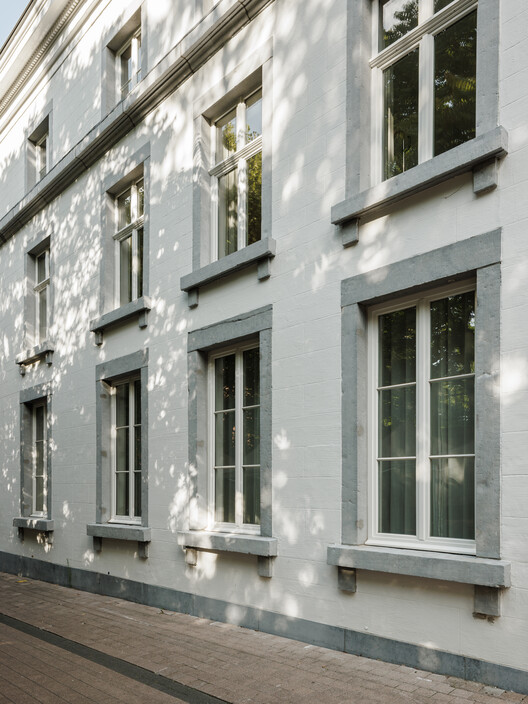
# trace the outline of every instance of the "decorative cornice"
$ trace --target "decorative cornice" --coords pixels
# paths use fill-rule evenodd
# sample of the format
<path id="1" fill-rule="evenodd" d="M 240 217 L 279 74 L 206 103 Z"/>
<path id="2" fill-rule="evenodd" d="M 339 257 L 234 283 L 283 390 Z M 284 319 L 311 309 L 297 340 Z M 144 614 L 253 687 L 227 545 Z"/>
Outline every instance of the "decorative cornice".
<path id="1" fill-rule="evenodd" d="M 141 83 L 98 124 L 79 141 L 44 177 L 39 183 L 0 220 L 0 245 L 4 243 L 102 157 L 184 82 L 200 68 L 239 31 L 267 6 L 275 0 L 235 0 L 229 9 L 212 23 L 208 16 L 190 31 L 147 75 Z"/>
<path id="2" fill-rule="evenodd" d="M 13 100 L 35 69 L 59 34 L 73 17 L 75 13 L 79 8 L 83 0 L 71 0 L 61 14 L 38 47 L 27 62 L 15 81 L 8 90 L 0 101 L 0 117 L 6 111 Z"/>

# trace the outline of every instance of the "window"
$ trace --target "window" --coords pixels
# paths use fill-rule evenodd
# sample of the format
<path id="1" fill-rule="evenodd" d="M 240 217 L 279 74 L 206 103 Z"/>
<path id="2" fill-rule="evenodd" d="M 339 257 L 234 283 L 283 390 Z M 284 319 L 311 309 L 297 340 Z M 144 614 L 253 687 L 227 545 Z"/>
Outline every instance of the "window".
<path id="1" fill-rule="evenodd" d="M 375 80 L 381 88 L 383 108 L 377 112 L 382 114 L 382 179 L 387 179 L 475 137 L 476 119 L 477 3 L 461 0 L 379 0 L 376 22 L 378 26 L 378 53 L 371 62 Z"/>
<path id="2" fill-rule="evenodd" d="M 112 389 L 113 401 L 113 425 L 112 429 L 113 445 L 113 511 L 115 520 L 122 521 L 140 521 L 141 515 L 141 456 L 142 434 L 141 401 L 141 383 L 139 379 L 135 379 L 114 384 Z"/>
<path id="3" fill-rule="evenodd" d="M 121 99 L 125 98 L 131 91 L 135 85 L 141 81 L 142 74 L 141 32 L 139 28 L 124 44 L 116 53 L 116 57 L 117 67 L 116 74 L 118 78 L 118 93 Z"/>
<path id="4" fill-rule="evenodd" d="M 47 515 L 47 412 L 45 399 L 34 404 L 31 409 L 32 423 L 32 516 L 42 516 Z"/>
<path id="5" fill-rule="evenodd" d="M 52 395 L 51 384 L 47 383 L 20 391 L 20 464 L 21 470 L 20 493 L 21 501 L 19 517 L 14 518 L 13 525 L 22 531 L 26 529 L 42 532 L 51 532 L 54 528 L 51 516 L 52 503 L 51 498 L 51 466 L 52 462 L 51 441 Z"/>
<path id="6" fill-rule="evenodd" d="M 377 306 L 371 309 L 369 318 L 369 344 L 372 350 L 371 389 L 369 396 L 372 406 L 371 436 L 370 517 L 369 543 L 475 553 L 475 295 L 474 284 L 442 289 L 422 297 L 408 299 L 397 304 Z"/>
<path id="7" fill-rule="evenodd" d="M 211 407 L 210 412 L 211 434 L 211 457 L 210 494 L 212 501 L 211 509 L 216 527 L 243 527 L 246 532 L 256 528 L 260 522 L 260 392 L 259 347 L 241 347 L 211 356 L 209 370 Z"/>
<path id="8" fill-rule="evenodd" d="M 36 159 L 36 166 L 37 180 L 42 179 L 47 172 L 48 168 L 47 160 L 48 152 L 47 148 L 48 136 L 47 132 L 42 138 L 37 141 L 35 145 Z"/>
<path id="9" fill-rule="evenodd" d="M 116 233 L 114 237 L 116 244 L 116 305 L 121 306 L 143 296 L 143 268 L 144 182 L 142 178 L 133 183 L 115 197 L 115 211 Z"/>
<path id="10" fill-rule="evenodd" d="M 48 114 L 27 137 L 27 188 L 31 188 L 42 179 L 46 175 L 50 168 L 50 154 L 51 156 L 50 140 L 51 114 Z"/>
<path id="11" fill-rule="evenodd" d="M 149 542 L 148 514 L 148 349 L 144 349 L 122 357 L 106 361 L 96 367 L 96 408 L 97 442 L 96 465 L 96 494 L 97 498 L 95 523 L 89 525 L 89 534 L 98 539 L 107 538 L 136 541 L 143 543 Z"/>
<path id="12" fill-rule="evenodd" d="M 41 344 L 47 339 L 49 322 L 48 319 L 48 295 L 50 283 L 49 258 L 49 248 L 34 256 L 35 280 L 35 284 L 33 289 L 35 300 L 34 311 L 35 309 L 35 325 L 34 323 L 35 338 L 34 342 L 36 345 Z"/>
<path id="13" fill-rule="evenodd" d="M 260 240 L 262 232 L 262 91 L 258 90 L 231 110 L 213 125 L 214 132 L 215 164 L 210 173 L 213 179 L 213 189 L 216 193 L 216 236 L 216 258 L 220 259 Z"/>

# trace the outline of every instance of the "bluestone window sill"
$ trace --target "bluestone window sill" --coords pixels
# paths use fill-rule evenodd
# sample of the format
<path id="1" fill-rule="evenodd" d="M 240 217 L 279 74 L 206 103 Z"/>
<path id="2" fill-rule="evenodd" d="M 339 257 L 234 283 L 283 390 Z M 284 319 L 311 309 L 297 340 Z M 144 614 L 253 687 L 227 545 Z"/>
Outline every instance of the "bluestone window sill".
<path id="1" fill-rule="evenodd" d="M 228 552 L 266 557 L 275 557 L 277 553 L 277 538 L 246 534 L 232 533 L 224 533 L 209 531 L 190 530 L 178 532 L 178 542 L 184 549 L 188 548 L 198 550 L 217 552 Z"/>
<path id="2" fill-rule="evenodd" d="M 20 529 L 25 529 L 34 530 L 40 532 L 50 532 L 54 531 L 54 520 L 41 517 L 15 517 L 13 520 L 13 527 Z"/>
<path id="3" fill-rule="evenodd" d="M 269 266 L 269 260 L 275 256 L 276 246 L 275 240 L 271 237 L 262 239 L 218 260 L 204 266 L 182 277 L 180 284 L 182 290 L 188 292 L 191 300 L 199 288 L 250 266 L 254 263 L 258 263 L 258 280 L 264 280 L 270 277 Z M 196 304 L 191 302 L 191 306 Z"/>
<path id="4" fill-rule="evenodd" d="M 508 147 L 508 135 L 503 127 L 499 126 L 494 129 L 376 185 L 366 190 L 353 195 L 332 207 L 331 220 L 334 225 L 343 225 L 351 221 L 356 221 L 365 216 L 375 217 L 388 209 L 388 207 L 462 173 L 474 171 L 474 191 L 478 194 L 492 190 L 497 184 L 497 175 L 494 160 L 506 156 Z M 354 243 L 344 239 L 343 245 Z"/>
<path id="5" fill-rule="evenodd" d="M 147 315 L 151 308 L 151 301 L 149 297 L 143 296 L 101 316 L 91 321 L 90 326 L 90 331 L 96 333 L 96 344 L 102 344 L 102 336 L 105 331 L 111 328 L 119 326 L 136 317 L 140 328 L 145 328 L 147 325 Z"/>
<path id="6" fill-rule="evenodd" d="M 51 365 L 52 361 L 52 357 L 54 350 L 54 344 L 47 340 L 42 343 L 24 351 L 18 355 L 15 360 L 17 365 L 19 365 L 21 374 L 25 373 L 24 367 L 40 360 L 45 360 L 48 365 Z"/>
<path id="7" fill-rule="evenodd" d="M 429 551 L 424 551 L 362 545 L 357 546 L 341 545 L 330 545 L 327 550 L 327 563 L 346 569 L 363 570 L 419 577 L 489 587 L 502 588 L 509 587 L 511 583 L 510 575 L 511 564 L 505 561 L 471 556 Z"/>

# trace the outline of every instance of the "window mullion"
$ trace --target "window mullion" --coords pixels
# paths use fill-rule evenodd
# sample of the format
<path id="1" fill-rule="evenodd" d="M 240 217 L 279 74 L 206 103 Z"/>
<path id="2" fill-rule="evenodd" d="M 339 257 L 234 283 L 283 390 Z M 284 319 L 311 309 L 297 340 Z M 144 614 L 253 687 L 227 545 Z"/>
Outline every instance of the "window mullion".
<path id="1" fill-rule="evenodd" d="M 134 495 L 135 479 L 134 475 L 135 465 L 135 458 L 134 454 L 135 450 L 134 435 L 134 415 L 135 405 L 134 382 L 128 382 L 129 406 L 128 422 L 129 436 L 128 438 L 129 442 L 128 474 L 129 488 L 128 486 L 129 504 L 128 517 L 134 517 Z"/>
<path id="2" fill-rule="evenodd" d="M 241 526 L 243 517 L 242 494 L 242 467 L 243 445 L 243 414 L 242 410 L 243 396 L 243 358 L 242 354 L 237 350 L 235 360 L 235 459 L 235 522 L 237 526 Z"/>
<path id="3" fill-rule="evenodd" d="M 368 395 L 369 426 L 373 431 L 369 434 L 370 444 L 369 451 L 370 457 L 369 488 L 370 506 L 369 515 L 370 519 L 369 536 L 379 535 L 379 521 L 378 510 L 379 504 L 378 467 L 377 454 L 379 428 L 378 423 L 378 402 L 379 392 L 376 390 L 379 382 L 378 377 L 379 342 L 377 332 L 378 324 L 378 315 L 371 315 L 368 328 L 369 340 L 369 349 L 374 350 L 373 354 L 369 355 L 368 366 L 369 387 L 371 391 Z"/>
<path id="4" fill-rule="evenodd" d="M 421 301 L 417 307 L 417 358 L 416 362 L 417 372 L 417 461 L 416 465 L 417 479 L 417 538 L 422 541 L 428 540 L 429 532 L 429 517 L 430 511 L 429 498 L 430 492 L 429 449 L 429 426 L 430 422 L 429 395 L 429 330 L 428 301 Z"/>
<path id="5" fill-rule="evenodd" d="M 423 23 L 429 19 L 434 15 L 434 0 L 419 0 L 419 24 Z"/>
<path id="6" fill-rule="evenodd" d="M 427 34 L 422 37 L 419 47 L 419 95 L 418 160 L 420 164 L 432 158 L 433 154 L 434 105 L 434 36 Z"/>
<path id="7" fill-rule="evenodd" d="M 138 283 L 137 279 L 139 263 L 138 260 L 138 231 L 135 227 L 132 233 L 132 272 L 131 280 L 132 278 L 131 287 L 131 300 L 133 301 L 138 298 Z"/>

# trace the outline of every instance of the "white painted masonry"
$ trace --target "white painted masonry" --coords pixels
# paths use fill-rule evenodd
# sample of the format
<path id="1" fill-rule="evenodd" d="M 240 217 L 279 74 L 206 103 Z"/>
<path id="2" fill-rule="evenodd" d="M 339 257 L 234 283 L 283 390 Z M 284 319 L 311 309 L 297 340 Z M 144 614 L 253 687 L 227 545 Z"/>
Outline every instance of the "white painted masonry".
<path id="1" fill-rule="evenodd" d="M 352 17 L 368 18 L 373 0 L 34 0 L 0 54 L 0 568 L 128 597 L 386 659 L 528 691 L 528 206 L 528 8 L 523 0 L 479 0 L 479 9 L 494 25 L 485 40 L 495 42 L 485 59 L 498 66 L 498 86 L 489 75 L 484 86 L 494 94 L 477 139 L 403 174 L 387 186 L 365 182 L 365 120 L 351 100 L 368 65 L 370 35 L 353 44 Z M 361 324 L 350 323 L 350 281 L 362 281 L 357 310 L 390 295 L 400 298 L 411 285 L 425 290 L 454 277 L 477 275 L 494 293 L 484 309 L 499 314 L 492 323 L 494 368 L 483 372 L 482 384 L 499 413 L 477 417 L 478 432 L 493 439 L 497 459 L 483 476 L 493 487 L 498 506 L 483 553 L 440 563 L 433 553 L 366 555 L 366 525 L 352 525 L 350 501 L 366 502 L 366 483 L 359 480 L 356 493 L 349 487 L 349 440 L 369 431 L 362 423 L 350 427 L 346 399 L 361 403 L 361 376 L 353 347 L 362 334 Z M 262 471 L 261 500 L 267 527 L 252 537 L 198 534 L 196 517 L 207 503 L 206 393 L 200 393 L 207 354 L 227 346 L 226 334 L 267 345 L 259 371 L 269 397 L 263 407 L 261 454 L 271 466 Z M 200 161 L 209 119 L 220 119 L 223 94 L 242 96 L 258 71 L 263 89 L 263 241 L 250 250 L 197 275 L 211 207 L 210 178 Z M 137 373 L 148 399 L 146 518 L 129 529 L 103 522 L 107 462 L 96 456 L 109 399 L 101 403 L 105 380 Z M 113 186 L 137 168 L 137 154 L 145 155 L 145 298 L 123 311 L 107 302 L 114 275 L 112 218 Z M 50 477 L 47 516 L 33 526 L 20 505 L 26 431 L 20 415 L 40 387 L 47 396 Z M 109 106 L 105 67 L 112 40 L 139 12 L 145 74 L 123 101 Z M 28 256 L 49 237 L 53 310 L 46 349 L 28 353 Z M 49 172 L 27 191 L 27 137 L 51 110 Z M 428 260 L 429 280 L 414 276 L 383 289 L 384 277 L 406 263 Z M 472 256 L 470 241 L 493 232 L 494 256 Z M 464 252 L 469 264 L 462 271 L 452 259 L 435 264 L 436 251 Z M 120 370 L 119 360 L 135 354 L 149 362 Z M 254 312 L 266 310 L 266 324 L 246 324 Z M 359 477 L 366 475 L 360 449 L 354 456 Z M 358 390 L 342 387 L 355 374 Z M 113 372 L 96 377 L 105 364 Z M 477 516 L 477 530 L 488 518 Z"/>

